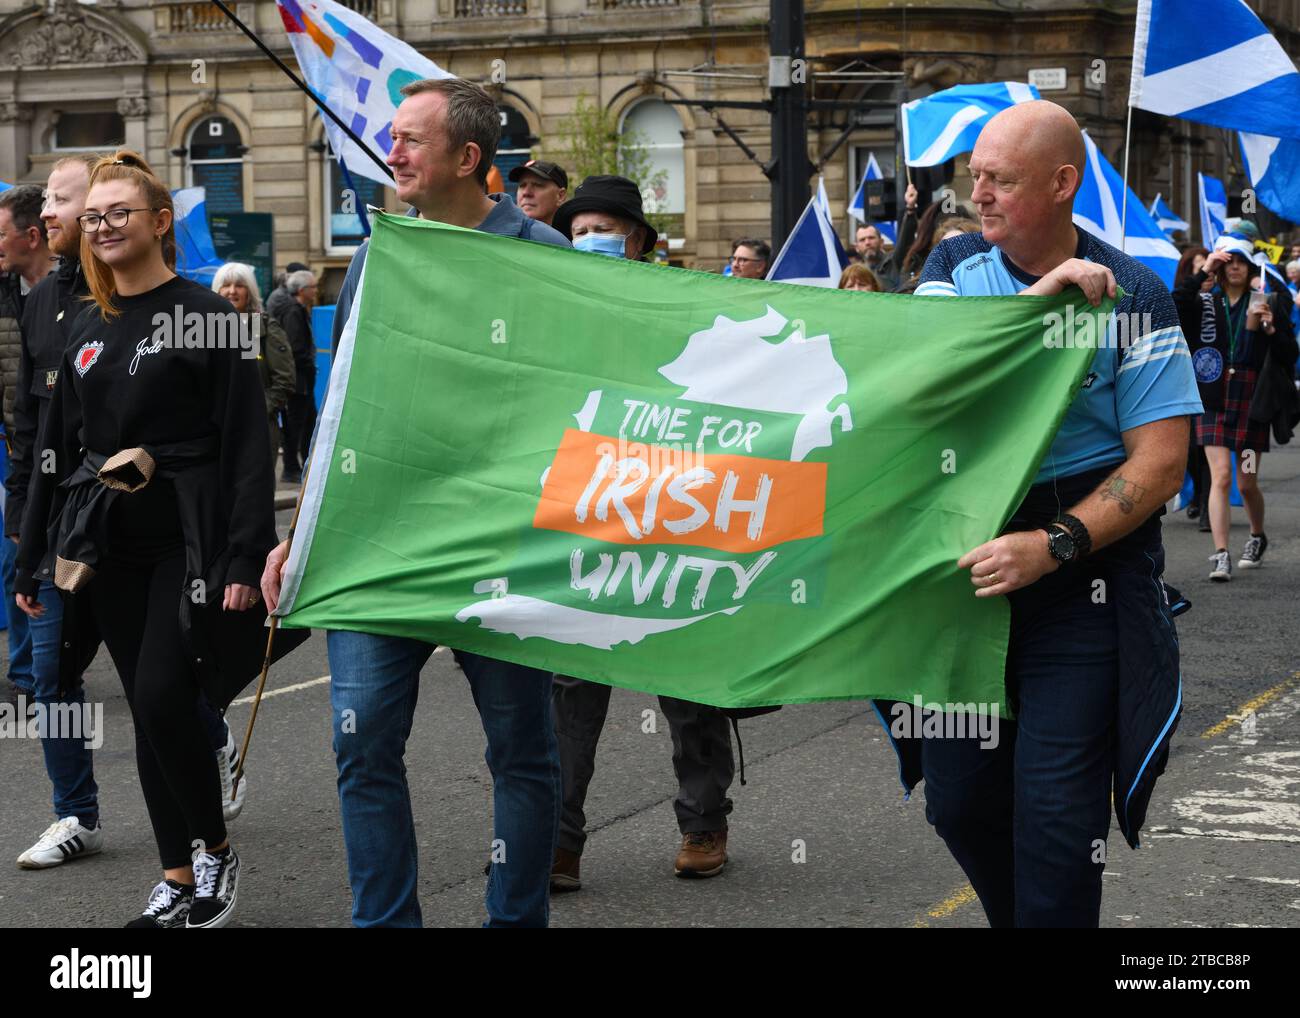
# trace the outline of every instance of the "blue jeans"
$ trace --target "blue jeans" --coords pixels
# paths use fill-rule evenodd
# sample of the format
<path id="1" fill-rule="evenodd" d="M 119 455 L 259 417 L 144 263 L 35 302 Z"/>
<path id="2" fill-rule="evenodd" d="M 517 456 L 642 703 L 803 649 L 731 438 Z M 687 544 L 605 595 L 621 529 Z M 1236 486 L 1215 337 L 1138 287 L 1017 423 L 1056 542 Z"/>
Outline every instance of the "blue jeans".
<path id="1" fill-rule="evenodd" d="M 1007 662 L 1008 693 L 1017 704 L 1017 721 L 1001 723 L 997 748 L 982 748 L 975 738 L 926 738 L 922 747 L 927 816 L 971 881 L 992 927 L 1098 926 L 1115 754 L 1118 645 L 1114 604 L 1093 602 L 1091 583 L 1066 569 L 1011 594 L 1012 619 Z"/>
<path id="2" fill-rule="evenodd" d="M 421 926 L 421 913 L 417 896 L 418 857 L 410 797 L 403 758 L 417 700 L 420 671 L 436 647 L 422 641 L 345 631 L 329 631 L 327 643 L 331 672 L 331 699 L 340 802 L 356 926 Z M 551 712 L 551 673 L 458 651 L 455 657 L 469 681 L 487 740 L 486 759 L 493 778 L 494 800 L 493 864 L 486 884 L 488 927 L 547 926 L 549 915 L 549 880 L 558 828 L 561 793 L 560 763 Z"/>
<path id="3" fill-rule="evenodd" d="M 98 822 L 97 786 L 93 774 L 92 752 L 82 738 L 41 738 L 47 773 L 53 785 L 53 806 L 56 818 L 77 816 L 84 827 L 93 828 Z M 65 703 L 76 704 L 79 711 L 84 701 L 84 688 L 80 686 L 75 693 L 63 698 L 59 696 L 59 662 L 63 608 L 61 596 L 52 582 L 42 582 L 38 592 L 38 600 L 45 610 L 40 618 L 28 619 L 31 638 L 35 701 L 42 704 Z"/>
<path id="4" fill-rule="evenodd" d="M 8 678 L 20 691 L 30 697 L 34 690 L 32 671 L 32 644 L 28 618 L 16 605 L 14 592 L 15 566 L 17 546 L 13 540 L 0 535 L 0 575 L 3 581 L 3 591 L 5 599 L 9 655 Z"/>

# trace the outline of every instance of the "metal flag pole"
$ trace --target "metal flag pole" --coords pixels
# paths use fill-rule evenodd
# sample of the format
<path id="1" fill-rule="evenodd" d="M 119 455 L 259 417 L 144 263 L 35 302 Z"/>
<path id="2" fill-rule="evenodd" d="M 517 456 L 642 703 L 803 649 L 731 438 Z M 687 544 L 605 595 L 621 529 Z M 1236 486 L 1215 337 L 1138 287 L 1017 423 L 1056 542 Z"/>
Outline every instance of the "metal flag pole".
<path id="1" fill-rule="evenodd" d="M 211 0 L 254 44 L 314 102 L 324 115 L 328 116 L 389 178 L 393 180 L 393 172 L 380 157 L 312 91 L 256 34 L 238 18 L 222 0 Z"/>
<path id="2" fill-rule="evenodd" d="M 1123 254 L 1126 249 L 1127 234 L 1126 229 L 1127 212 L 1129 156 L 1133 108 L 1130 104 L 1127 108 L 1126 128 L 1124 145 L 1123 176 L 1121 200 L 1122 204 L 1121 221 L 1121 242 L 1120 249 Z"/>

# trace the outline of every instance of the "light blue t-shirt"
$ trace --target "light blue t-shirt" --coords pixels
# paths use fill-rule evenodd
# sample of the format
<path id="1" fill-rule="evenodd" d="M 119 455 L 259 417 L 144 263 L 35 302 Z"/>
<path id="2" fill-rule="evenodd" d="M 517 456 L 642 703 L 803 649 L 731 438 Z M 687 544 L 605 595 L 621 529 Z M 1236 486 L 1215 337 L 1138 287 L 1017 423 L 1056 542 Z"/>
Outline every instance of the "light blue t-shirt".
<path id="1" fill-rule="evenodd" d="M 1035 484 L 1122 462 L 1127 456 L 1121 433 L 1157 420 L 1203 412 L 1187 345 L 1172 298 L 1161 280 L 1147 267 L 1080 229 L 1077 257 L 1109 267 L 1126 295 L 1117 303 L 1108 342 L 1098 348 L 1091 367 L 1034 479 Z M 938 244 L 927 259 L 915 294 L 953 296 L 1014 295 L 1037 282 L 979 234 L 964 234 Z M 1116 321 L 1123 317 L 1127 342 L 1116 342 Z"/>

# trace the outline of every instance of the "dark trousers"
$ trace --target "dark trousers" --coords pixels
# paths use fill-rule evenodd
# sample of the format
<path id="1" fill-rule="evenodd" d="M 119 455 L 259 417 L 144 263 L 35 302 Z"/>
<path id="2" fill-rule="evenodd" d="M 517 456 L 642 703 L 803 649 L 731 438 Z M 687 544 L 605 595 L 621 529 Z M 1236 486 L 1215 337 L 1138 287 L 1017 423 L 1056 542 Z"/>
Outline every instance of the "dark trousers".
<path id="1" fill-rule="evenodd" d="M 1197 445 L 1195 428 L 1192 428 L 1189 443 L 1189 452 L 1187 470 L 1193 481 L 1193 504 L 1199 508 L 1203 515 L 1206 511 L 1210 487 L 1209 466 L 1203 446 Z"/>
<path id="2" fill-rule="evenodd" d="M 317 414 L 313 392 L 291 395 L 283 412 L 284 425 L 283 444 L 283 472 L 292 475 L 301 474 L 309 455 L 311 438 L 314 431 Z"/>
<path id="3" fill-rule="evenodd" d="M 734 803 L 726 794 L 735 775 L 729 719 L 717 708 L 662 696 L 658 703 L 669 725 L 673 746 L 672 761 L 679 787 L 673 806 L 682 833 L 725 830 Z M 586 838 L 585 795 L 594 772 L 597 744 L 607 716 L 611 686 L 556 674 L 553 686 L 553 705 L 563 781 L 563 799 L 558 847 L 581 854 Z"/>
<path id="4" fill-rule="evenodd" d="M 87 590 L 95 620 L 121 680 L 134 722 L 136 760 L 140 782 L 164 869 L 189 866 L 196 839 L 210 850 L 226 839 L 218 774 L 214 759 L 212 726 L 199 716 L 200 686 L 183 643 L 177 612 L 185 576 L 183 551 L 148 564 L 105 561 Z"/>
<path id="5" fill-rule="evenodd" d="M 969 878 L 993 927 L 1098 926 L 1106 841 L 1110 826 L 1111 781 L 1115 763 L 1115 721 L 1118 674 L 1117 626 L 1114 605 L 1094 602 L 1091 582 L 1065 569 L 1011 595 L 1011 628 L 1007 662 L 1008 693 L 1017 708 L 1017 721 L 1001 723 L 997 748 L 983 748 L 976 738 L 926 738 L 922 748 L 927 816 Z"/>

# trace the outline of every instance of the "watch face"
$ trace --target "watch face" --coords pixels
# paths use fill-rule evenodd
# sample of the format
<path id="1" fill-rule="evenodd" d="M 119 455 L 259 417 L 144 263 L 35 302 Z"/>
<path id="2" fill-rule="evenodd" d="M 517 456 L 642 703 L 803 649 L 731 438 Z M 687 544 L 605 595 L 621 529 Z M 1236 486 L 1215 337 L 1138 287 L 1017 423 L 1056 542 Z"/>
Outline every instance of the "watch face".
<path id="1" fill-rule="evenodd" d="M 1072 561 L 1076 553 L 1075 543 L 1072 535 L 1059 529 L 1054 529 L 1049 532 L 1049 551 L 1058 561 L 1065 562 Z"/>

